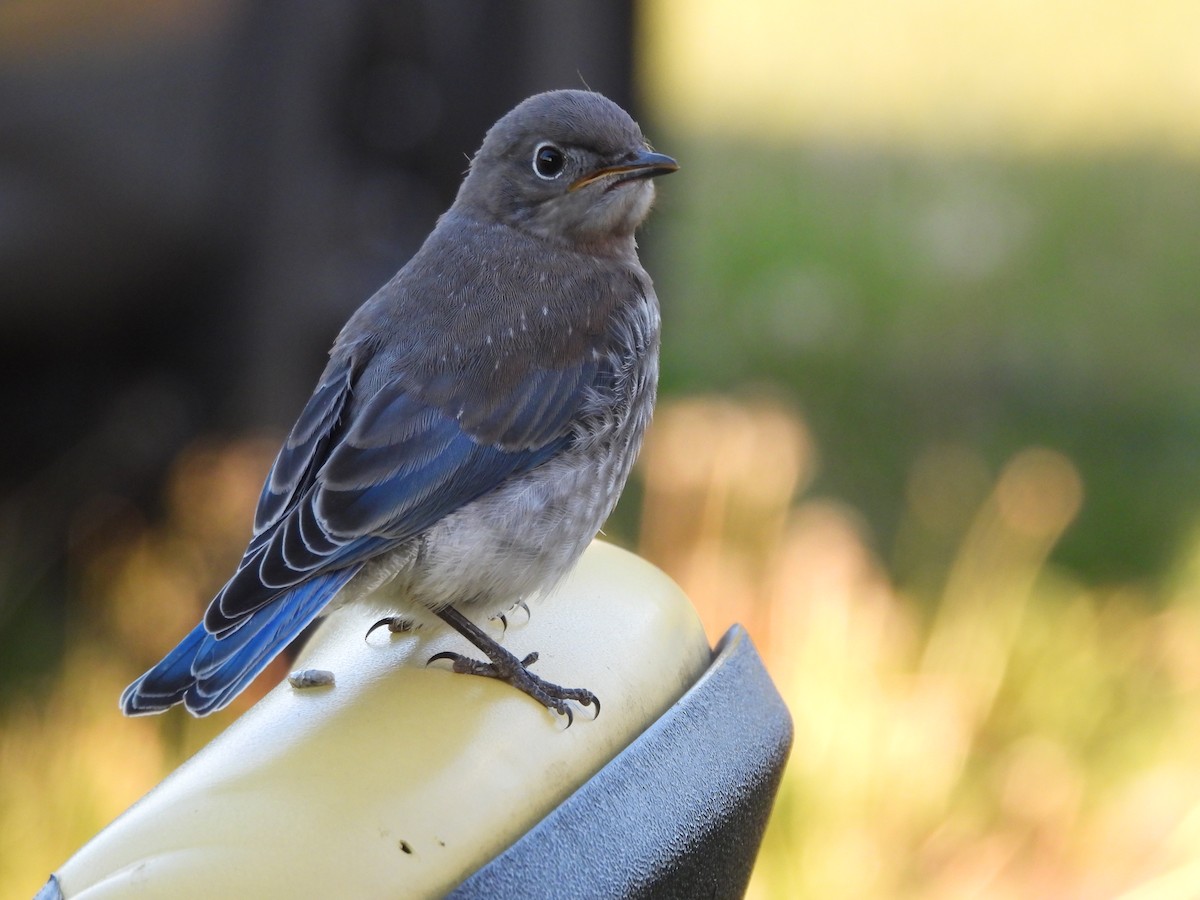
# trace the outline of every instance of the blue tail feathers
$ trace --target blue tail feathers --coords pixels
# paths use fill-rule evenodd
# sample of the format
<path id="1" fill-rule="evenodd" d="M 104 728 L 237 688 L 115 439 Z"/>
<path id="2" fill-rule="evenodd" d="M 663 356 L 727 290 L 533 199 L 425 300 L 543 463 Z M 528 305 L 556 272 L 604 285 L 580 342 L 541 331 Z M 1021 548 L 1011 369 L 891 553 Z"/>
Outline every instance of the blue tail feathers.
<path id="1" fill-rule="evenodd" d="M 160 662 L 127 687 L 119 702 L 125 715 L 140 715 L 162 711 L 181 702 L 195 715 L 203 716 L 223 708 L 239 693 L 309 624 L 316 618 L 337 592 L 357 573 L 361 566 L 355 565 L 316 577 L 284 593 L 246 618 L 239 626 L 218 639 L 199 624 Z"/>

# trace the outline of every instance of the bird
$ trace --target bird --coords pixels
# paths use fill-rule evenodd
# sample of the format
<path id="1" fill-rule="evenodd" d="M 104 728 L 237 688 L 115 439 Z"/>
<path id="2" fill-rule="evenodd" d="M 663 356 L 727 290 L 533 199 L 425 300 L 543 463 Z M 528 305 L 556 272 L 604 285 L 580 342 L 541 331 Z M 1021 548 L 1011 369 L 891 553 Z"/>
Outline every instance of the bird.
<path id="1" fill-rule="evenodd" d="M 635 120 L 615 102 L 592 90 L 554 90 L 529 97 L 493 124 L 470 162 L 456 197 L 413 257 L 351 316 L 336 338 L 319 381 L 274 460 L 257 503 L 251 539 L 240 562 L 196 626 L 163 659 L 124 689 L 119 707 L 128 716 L 156 713 L 180 704 L 197 717 L 224 708 L 318 616 L 350 603 L 374 604 L 397 631 L 412 619 L 451 626 L 487 658 L 444 652 L 426 662 L 450 659 L 453 671 L 502 679 L 571 723 L 570 701 L 599 713 L 599 700 L 589 689 L 556 686 L 530 671 L 536 652 L 519 659 L 476 624 L 546 593 L 570 571 L 611 512 L 627 480 L 652 415 L 658 380 L 661 314 L 651 279 L 639 261 L 635 233 L 655 201 L 654 178 L 677 171 L 676 160 L 653 149 Z"/>

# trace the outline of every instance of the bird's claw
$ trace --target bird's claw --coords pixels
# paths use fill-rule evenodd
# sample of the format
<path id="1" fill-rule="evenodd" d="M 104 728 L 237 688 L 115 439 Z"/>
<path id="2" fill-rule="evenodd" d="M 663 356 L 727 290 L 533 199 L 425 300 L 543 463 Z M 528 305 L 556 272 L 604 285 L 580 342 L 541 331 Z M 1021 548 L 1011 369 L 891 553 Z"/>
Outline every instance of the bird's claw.
<path id="1" fill-rule="evenodd" d="M 386 626 L 391 634 L 397 634 L 411 632 L 414 626 L 412 621 L 400 616 L 388 616 L 378 620 L 369 628 L 364 637 L 365 640 L 369 639 L 372 633 L 381 627 Z"/>
<path id="2" fill-rule="evenodd" d="M 510 611 L 518 608 L 525 611 L 527 618 L 527 622 L 531 620 L 531 612 L 527 603 L 523 600 L 513 605 Z M 502 629 L 502 634 L 506 634 L 508 626 L 508 620 L 507 613 L 501 613 L 493 617 L 501 623 Z"/>

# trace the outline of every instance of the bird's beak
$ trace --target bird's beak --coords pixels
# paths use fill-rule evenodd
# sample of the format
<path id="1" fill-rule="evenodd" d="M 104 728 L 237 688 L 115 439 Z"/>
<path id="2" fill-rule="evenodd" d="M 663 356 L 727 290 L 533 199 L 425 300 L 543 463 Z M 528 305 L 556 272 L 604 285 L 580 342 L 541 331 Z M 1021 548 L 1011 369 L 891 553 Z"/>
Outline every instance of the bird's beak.
<path id="1" fill-rule="evenodd" d="M 613 186 L 622 182 L 636 179 L 649 178 L 674 172 L 680 167 L 674 159 L 663 154 L 647 150 L 634 157 L 617 164 L 600 168 L 584 175 L 569 185 L 568 191 L 575 191 L 607 176 L 623 176 L 613 181 Z"/>

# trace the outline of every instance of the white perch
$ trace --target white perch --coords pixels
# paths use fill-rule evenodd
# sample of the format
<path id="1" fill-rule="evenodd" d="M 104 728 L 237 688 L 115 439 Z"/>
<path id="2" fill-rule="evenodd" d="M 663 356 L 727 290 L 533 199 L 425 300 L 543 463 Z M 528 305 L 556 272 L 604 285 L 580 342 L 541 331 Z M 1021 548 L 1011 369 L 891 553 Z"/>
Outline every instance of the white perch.
<path id="1" fill-rule="evenodd" d="M 55 872 L 61 895 L 71 900 L 156 897 L 419 897 L 443 895 L 523 835 L 661 716 L 701 676 L 713 657 L 692 606 L 674 583 L 646 561 L 597 541 L 554 595 L 510 616 L 503 644 L 519 657 L 535 649 L 541 655 L 533 671 L 561 685 L 587 687 L 601 699 L 602 713 L 593 721 L 591 709 L 576 709 L 574 726 L 505 684 L 424 664 L 442 649 L 474 654 L 475 650 L 450 630 L 420 629 L 396 636 L 381 628 L 363 640 L 374 616 L 354 609 L 340 610 L 318 631 L 295 668 L 332 673 L 333 684 L 299 689 L 285 681 L 76 853 Z"/>

